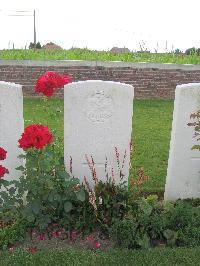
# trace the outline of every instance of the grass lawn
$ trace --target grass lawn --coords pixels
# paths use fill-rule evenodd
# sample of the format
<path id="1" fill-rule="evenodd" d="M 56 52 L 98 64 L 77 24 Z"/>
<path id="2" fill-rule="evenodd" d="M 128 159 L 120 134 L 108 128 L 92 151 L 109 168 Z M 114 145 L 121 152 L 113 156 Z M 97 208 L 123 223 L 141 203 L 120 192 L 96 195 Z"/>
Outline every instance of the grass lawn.
<path id="1" fill-rule="evenodd" d="M 173 101 L 169 100 L 135 100 L 134 103 L 133 130 L 132 136 L 134 148 L 131 161 L 133 166 L 130 175 L 134 176 L 139 167 L 144 166 L 146 174 L 150 176 L 150 180 L 144 186 L 144 190 L 155 192 L 160 192 L 164 190 L 169 149 L 170 135 L 172 119 L 173 105 Z M 49 107 L 42 99 L 25 98 L 24 103 L 25 121 L 25 125 L 33 123 L 39 123 L 48 124 L 51 129 L 57 131 L 54 133 L 61 138 L 61 147 L 63 147 L 63 99 L 51 99 Z M 54 110 L 56 114 L 56 118 L 52 118 L 49 116 L 48 107 Z"/>
<path id="2" fill-rule="evenodd" d="M 39 49 L 35 51 L 33 49 L 5 50 L 0 50 L 0 59 L 4 59 L 7 60 L 11 59 L 16 60 L 80 60 L 103 61 L 113 61 L 136 62 L 144 62 L 165 63 L 188 64 L 200 64 L 200 57 L 196 54 L 191 55 L 168 53 L 159 53 L 137 52 L 132 52 L 124 54 L 115 54 L 108 51 L 98 51 L 86 49 L 78 49 L 74 48 L 67 50 L 49 50 Z"/>
<path id="3" fill-rule="evenodd" d="M 163 249 L 161 248 L 157 249 L 137 251 L 119 250 L 111 250 L 107 252 L 94 252 L 86 250 L 78 250 L 74 249 L 62 250 L 54 250 L 38 252 L 34 254 L 30 254 L 25 251 L 19 251 L 12 253 L 5 252 L 1 253 L 0 262 L 0 266 L 15 266 L 44 265 L 52 266 L 59 265 L 57 266 L 68 265 L 119 265 L 148 266 L 185 266 L 195 266 L 199 265 L 200 253 L 200 248 L 178 248 L 174 249 L 168 248 Z"/>

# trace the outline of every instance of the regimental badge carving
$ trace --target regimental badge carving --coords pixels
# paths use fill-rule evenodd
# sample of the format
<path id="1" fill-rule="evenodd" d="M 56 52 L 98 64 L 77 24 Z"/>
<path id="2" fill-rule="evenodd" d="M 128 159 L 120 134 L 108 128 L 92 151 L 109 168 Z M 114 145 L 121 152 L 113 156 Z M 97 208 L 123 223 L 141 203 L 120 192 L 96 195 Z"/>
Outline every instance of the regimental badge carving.
<path id="1" fill-rule="evenodd" d="M 97 91 L 87 96 L 85 103 L 85 109 L 84 111 L 87 118 L 92 122 L 97 123 L 101 123 L 106 121 L 109 120 L 113 113 L 113 100 L 111 96 L 107 94 L 103 91 Z"/>

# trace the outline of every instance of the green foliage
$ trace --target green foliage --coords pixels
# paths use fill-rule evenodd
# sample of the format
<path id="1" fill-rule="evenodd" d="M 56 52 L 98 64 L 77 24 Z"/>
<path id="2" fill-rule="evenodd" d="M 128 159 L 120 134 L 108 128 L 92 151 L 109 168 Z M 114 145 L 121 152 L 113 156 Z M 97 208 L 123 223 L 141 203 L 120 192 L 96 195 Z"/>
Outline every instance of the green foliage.
<path id="1" fill-rule="evenodd" d="M 154 199 L 154 201 L 152 196 L 146 199 L 142 198 L 138 200 L 133 204 L 132 213 L 123 219 L 116 221 L 111 228 L 111 235 L 118 246 L 129 248 L 140 248 L 138 247 L 146 248 L 152 245 L 158 245 L 163 243 L 168 246 L 199 246 L 200 242 L 200 205 L 196 206 L 193 206 L 193 201 L 178 201 L 174 203 L 168 203 L 164 204 Z"/>
<path id="2" fill-rule="evenodd" d="M 8 248 L 6 247 L 15 243 L 23 240 L 25 236 L 26 230 L 26 225 L 23 220 L 18 220 L 12 224 L 2 228 L 0 228 L 0 249 L 5 249 Z"/>
<path id="3" fill-rule="evenodd" d="M 192 247 L 200 246 L 200 226 L 198 227 L 192 226 L 194 225 L 189 225 L 189 226 L 184 228 L 184 229 L 178 231 L 178 237 L 180 242 L 182 246 L 187 246 L 187 247 L 191 246 Z"/>
<path id="4" fill-rule="evenodd" d="M 186 55 L 195 55 L 199 56 L 200 54 L 200 48 L 191 47 L 193 48 L 188 48 L 185 52 Z"/>
<path id="5" fill-rule="evenodd" d="M 33 48 L 40 49 L 42 48 L 40 42 L 37 42 L 35 46 L 35 44 L 31 42 L 29 45 L 29 49 L 35 49 Z"/>
<path id="6" fill-rule="evenodd" d="M 85 49 L 72 48 L 68 50 L 54 50 L 36 49 L 35 51 L 32 49 L 22 50 L 18 49 L 12 50 L 0 50 L 0 59 L 4 59 L 9 60 L 11 59 L 16 60 L 80 60 L 103 61 L 112 61 L 135 62 L 146 62 L 165 63 L 188 64 L 200 64 L 200 58 L 198 55 L 200 49 L 195 49 L 198 51 L 187 54 L 182 54 L 172 52 L 170 53 L 151 53 L 143 51 L 144 52 L 131 52 L 123 54 L 116 54 L 109 51 L 100 51 Z"/>
<path id="7" fill-rule="evenodd" d="M 31 150 L 27 152 L 26 165 L 19 168 L 24 172 L 19 181 L 9 182 L 3 179 L 2 186 L 8 188 L 1 192 L 3 207 L 0 211 L 3 215 L 5 222 L 21 219 L 30 227 L 36 227 L 42 231 L 52 222 L 57 222 L 62 225 L 67 224 L 68 228 L 77 230 L 86 233 L 99 226 L 107 234 L 111 228 L 111 235 L 118 245 L 128 248 L 145 248 L 162 244 L 170 246 L 194 246 L 199 245 L 200 217 L 199 207 L 200 203 L 199 199 L 178 201 L 174 203 L 164 203 L 152 194 L 147 199 L 141 198 L 136 200 L 124 186 L 116 186 L 111 182 L 104 184 L 100 181 L 95 189 L 97 210 L 89 202 L 90 196 L 75 178 L 71 178 L 65 171 L 62 157 L 59 155 L 63 153 L 63 128 L 60 127 L 63 116 L 62 100 L 55 99 L 49 104 L 39 100 L 25 99 L 25 114 L 26 122 L 42 123 L 48 120 L 51 128 L 56 130 L 60 138 L 55 140 L 54 144 L 47 147 L 43 151 Z M 134 166 L 131 175 L 138 166 L 144 165 L 147 170 L 152 169 L 147 174 L 153 177 L 146 185 L 147 192 L 156 187 L 163 191 L 164 174 L 165 176 L 168 154 L 168 147 L 172 108 L 172 101 L 136 101 L 134 105 L 134 157 L 132 161 Z M 62 110 L 52 117 L 51 113 L 58 107 Z M 160 125 L 160 115 L 165 121 L 164 125 Z M 42 110 L 45 105 L 51 112 L 47 110 Z M 152 134 L 146 137 L 150 130 Z M 152 123 L 148 123 L 151 118 Z"/>
<path id="8" fill-rule="evenodd" d="M 125 219 L 116 221 L 112 227 L 111 232 L 111 236 L 118 246 L 125 248 L 133 248 L 137 245 L 137 241 L 136 236 L 137 225 L 135 222 L 135 220 L 126 218 Z"/>
<path id="9" fill-rule="evenodd" d="M 122 219 L 128 212 L 129 208 L 130 208 L 128 204 L 129 198 L 128 188 L 122 184 L 121 185 L 117 185 L 109 179 L 108 181 L 104 183 L 100 180 L 94 189 L 96 197 L 96 201 L 97 209 L 95 213 L 96 213 L 97 220 L 99 223 L 104 232 L 104 233 L 108 232 L 109 228 L 113 223 L 114 221 L 118 219 Z"/>
<path id="10" fill-rule="evenodd" d="M 117 245 L 127 248 L 146 248 L 150 247 L 150 236 L 149 229 L 151 222 L 151 216 L 154 210 L 154 201 L 151 196 L 151 198 L 149 202 L 143 198 L 141 198 L 135 201 L 132 205 L 132 210 L 129 215 L 123 219 L 119 220 L 112 226 L 111 230 L 111 234 Z"/>
<path id="11" fill-rule="evenodd" d="M 179 49 L 175 49 L 174 52 L 176 54 L 182 54 L 183 52 Z"/>
<path id="12" fill-rule="evenodd" d="M 18 170 L 21 170 L 23 174 L 18 181 L 14 180 L 9 182 L 4 180 L 2 184 L 6 189 L 0 193 L 2 203 L 3 211 L 19 212 L 17 214 L 30 224 L 37 226 L 41 229 L 45 229 L 52 222 L 61 220 L 71 216 L 73 211 L 80 207 L 82 210 L 82 204 L 85 200 L 85 190 L 79 183 L 79 179 L 71 178 L 65 170 L 63 160 L 59 155 L 56 144 L 52 144 L 41 150 L 31 149 L 27 150 L 26 155 L 20 155 L 26 158 L 26 165 L 18 167 Z"/>

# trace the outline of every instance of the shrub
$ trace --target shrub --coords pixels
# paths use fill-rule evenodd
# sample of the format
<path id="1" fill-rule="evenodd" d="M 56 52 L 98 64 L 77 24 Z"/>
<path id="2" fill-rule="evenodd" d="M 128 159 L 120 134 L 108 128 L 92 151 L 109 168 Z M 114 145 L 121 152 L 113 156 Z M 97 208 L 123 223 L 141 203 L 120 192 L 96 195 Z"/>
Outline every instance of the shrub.
<path id="1" fill-rule="evenodd" d="M 6 211 L 10 210 L 19 213 L 19 216 L 28 222 L 42 229 L 47 228 L 48 224 L 54 221 L 70 217 L 74 210 L 78 208 L 81 203 L 85 201 L 85 189 L 79 184 L 79 180 L 75 178 L 71 178 L 69 174 L 65 170 L 63 157 L 60 157 L 56 148 L 56 144 L 53 143 L 44 147 L 44 140 L 42 140 L 42 146 L 37 143 L 37 148 L 31 148 L 32 143 L 28 143 L 29 148 L 27 148 L 26 155 L 19 156 L 26 158 L 26 163 L 25 167 L 21 166 L 17 169 L 22 171 L 22 175 L 19 180 L 7 181 L 3 179 L 1 183 L 6 189 L 0 193 L 3 210 Z M 38 136 L 32 136 L 33 143 L 35 143 L 33 138 Z"/>
<path id="2" fill-rule="evenodd" d="M 157 201 L 152 201 L 151 197 L 146 199 L 142 198 L 136 201 L 133 207 L 131 215 L 115 222 L 111 228 L 111 235 L 118 246 L 129 248 L 138 248 L 140 247 L 145 248 L 151 246 L 158 245 L 163 243 L 169 246 L 198 246 L 200 243 L 200 205 L 196 206 L 197 200 L 192 201 L 180 200 L 174 203 L 163 204 Z"/>

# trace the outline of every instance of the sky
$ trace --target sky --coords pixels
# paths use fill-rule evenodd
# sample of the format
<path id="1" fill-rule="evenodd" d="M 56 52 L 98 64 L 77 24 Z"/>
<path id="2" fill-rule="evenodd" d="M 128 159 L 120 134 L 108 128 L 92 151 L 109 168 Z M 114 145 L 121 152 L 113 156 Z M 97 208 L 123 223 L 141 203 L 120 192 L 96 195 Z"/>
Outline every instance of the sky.
<path id="1" fill-rule="evenodd" d="M 193 47 L 200 47 L 199 20 L 200 0 L 125 0 L 121 1 L 117 0 L 58 0 L 54 1 L 38 0 L 0 0 L 0 49 L 12 49 L 14 43 L 14 48 L 28 48 L 30 42 L 33 42 L 33 10 L 36 9 L 36 29 L 37 41 L 43 45 L 49 42 L 53 42 L 59 45 L 64 49 L 68 49 L 72 47 L 85 48 L 96 50 L 109 50 L 113 47 L 126 47 L 133 51 L 142 50 L 140 49 L 161 52 L 169 52 L 176 49 L 184 51 L 188 48 Z M 12 16 L 10 15 L 25 14 L 30 16 Z M 30 12 L 24 13 L 15 12 L 21 10 Z"/>

